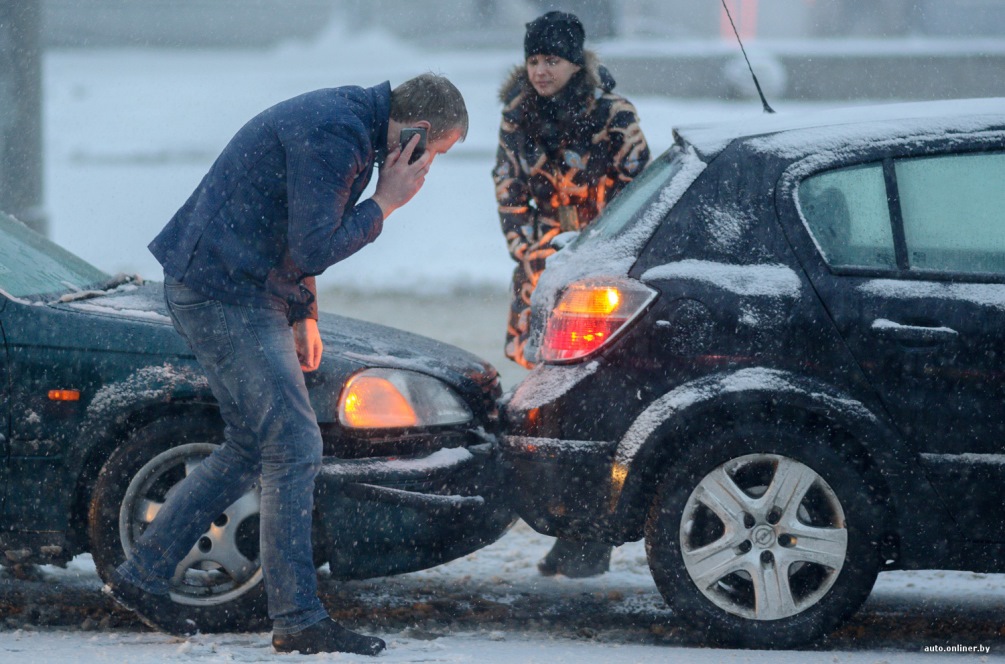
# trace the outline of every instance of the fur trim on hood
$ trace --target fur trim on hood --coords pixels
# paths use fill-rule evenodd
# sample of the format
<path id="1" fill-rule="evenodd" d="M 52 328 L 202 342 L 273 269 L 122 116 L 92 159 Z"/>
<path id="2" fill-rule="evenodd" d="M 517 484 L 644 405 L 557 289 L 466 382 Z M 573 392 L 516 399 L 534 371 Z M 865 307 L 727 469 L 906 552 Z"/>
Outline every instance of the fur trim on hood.
<path id="1" fill-rule="evenodd" d="M 513 68 L 501 87 L 499 93 L 499 100 L 505 104 L 509 104 L 518 94 L 525 90 L 534 92 L 527 73 L 526 63 L 517 65 Z M 589 81 L 594 88 L 599 88 L 606 93 L 614 90 L 616 83 L 610 72 L 600 61 L 596 53 L 590 50 L 584 50 L 584 55 L 586 62 L 585 67 Z"/>

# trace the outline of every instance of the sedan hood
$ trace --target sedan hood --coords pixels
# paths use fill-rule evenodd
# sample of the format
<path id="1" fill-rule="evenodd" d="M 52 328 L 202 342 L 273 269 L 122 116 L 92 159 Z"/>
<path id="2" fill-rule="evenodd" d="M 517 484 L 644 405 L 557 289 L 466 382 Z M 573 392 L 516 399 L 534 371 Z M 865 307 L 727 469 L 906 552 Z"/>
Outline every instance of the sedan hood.
<path id="1" fill-rule="evenodd" d="M 436 377 L 465 391 L 482 392 L 497 381 L 498 375 L 494 367 L 477 356 L 454 346 L 419 335 L 378 324 L 332 314 L 322 313 L 319 320 L 319 327 L 327 352 L 333 351 L 349 361 L 365 367 L 384 367 L 415 371 Z"/>
<path id="2" fill-rule="evenodd" d="M 325 365 L 337 364 L 336 373 L 344 375 L 350 367 L 385 367 L 415 371 L 433 376 L 462 389 L 481 392 L 497 380 L 497 372 L 490 364 L 470 353 L 448 344 L 386 326 L 323 312 L 318 323 L 325 348 Z M 159 323 L 170 327 L 171 323 L 163 297 L 163 283 L 148 282 L 142 285 L 126 284 L 106 293 L 96 294 L 77 294 L 66 298 L 58 306 L 101 316 L 131 319 L 139 323 Z"/>

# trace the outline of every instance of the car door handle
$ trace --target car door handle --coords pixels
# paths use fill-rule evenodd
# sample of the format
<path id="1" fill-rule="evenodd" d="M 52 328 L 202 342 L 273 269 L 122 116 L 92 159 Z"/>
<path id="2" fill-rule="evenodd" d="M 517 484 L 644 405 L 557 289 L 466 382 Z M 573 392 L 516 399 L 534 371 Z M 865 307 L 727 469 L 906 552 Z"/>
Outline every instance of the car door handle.
<path id="1" fill-rule="evenodd" d="M 874 334 L 880 338 L 903 342 L 934 345 L 954 340 L 960 335 L 957 331 L 948 327 L 936 325 L 914 325 L 904 324 L 881 318 L 873 321 L 871 328 Z"/>

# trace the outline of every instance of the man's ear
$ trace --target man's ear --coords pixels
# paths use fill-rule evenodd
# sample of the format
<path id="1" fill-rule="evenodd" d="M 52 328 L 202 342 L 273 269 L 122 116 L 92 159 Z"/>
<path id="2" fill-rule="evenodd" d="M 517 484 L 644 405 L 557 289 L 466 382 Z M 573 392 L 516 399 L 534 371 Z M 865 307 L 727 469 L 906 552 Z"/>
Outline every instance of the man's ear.
<path id="1" fill-rule="evenodd" d="M 431 123 L 426 120 L 421 120 L 416 122 L 411 126 L 424 128 L 428 132 L 431 128 Z"/>

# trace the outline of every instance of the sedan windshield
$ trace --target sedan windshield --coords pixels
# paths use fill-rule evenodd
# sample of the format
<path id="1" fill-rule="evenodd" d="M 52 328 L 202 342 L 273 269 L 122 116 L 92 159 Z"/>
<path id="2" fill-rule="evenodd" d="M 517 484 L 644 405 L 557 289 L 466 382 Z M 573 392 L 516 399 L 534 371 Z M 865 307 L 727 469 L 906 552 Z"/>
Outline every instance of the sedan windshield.
<path id="1" fill-rule="evenodd" d="M 4 294 L 14 297 L 29 297 L 81 290 L 106 282 L 110 276 L 56 245 L 9 216 L 0 214 L 0 289 Z"/>

